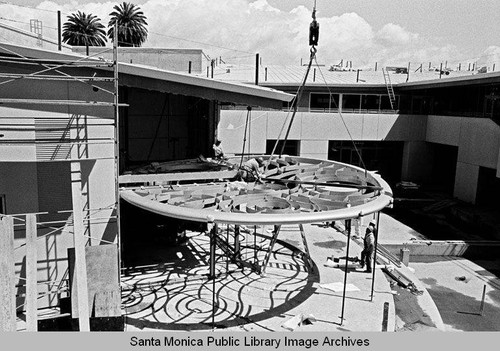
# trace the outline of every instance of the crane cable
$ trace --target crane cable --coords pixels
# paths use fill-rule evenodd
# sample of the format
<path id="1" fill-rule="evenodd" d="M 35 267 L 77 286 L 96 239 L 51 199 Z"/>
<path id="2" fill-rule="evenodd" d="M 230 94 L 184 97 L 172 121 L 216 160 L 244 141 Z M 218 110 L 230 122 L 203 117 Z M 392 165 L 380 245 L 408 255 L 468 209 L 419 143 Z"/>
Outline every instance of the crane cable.
<path id="1" fill-rule="evenodd" d="M 309 45 L 311 46 L 310 51 L 310 58 L 305 75 L 303 82 L 299 88 L 295 97 L 292 105 L 293 111 L 283 142 L 279 155 L 280 159 L 284 151 L 285 145 L 292 127 L 295 116 L 298 109 L 298 104 L 302 95 L 312 64 L 315 59 L 317 50 L 316 47 L 318 45 L 319 33 L 319 24 L 316 19 L 316 0 L 315 0 L 312 15 L 313 20 L 310 25 L 309 30 Z M 270 156 L 269 160 L 273 160 L 272 159 L 276 150 L 281 136 L 281 132 L 277 139 Z M 269 164 L 269 162 L 266 167 L 266 171 Z"/>

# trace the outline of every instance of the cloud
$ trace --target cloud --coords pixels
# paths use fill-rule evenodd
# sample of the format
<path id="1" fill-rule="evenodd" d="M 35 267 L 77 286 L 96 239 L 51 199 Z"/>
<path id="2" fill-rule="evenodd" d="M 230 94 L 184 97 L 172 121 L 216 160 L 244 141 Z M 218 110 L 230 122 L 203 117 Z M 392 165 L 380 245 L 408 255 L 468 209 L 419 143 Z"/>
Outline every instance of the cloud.
<path id="1" fill-rule="evenodd" d="M 410 43 L 410 41 L 418 38 L 417 34 L 410 33 L 400 26 L 392 23 L 388 23 L 379 30 L 376 35 L 377 39 L 390 45 L 404 45 Z"/>
<path id="2" fill-rule="evenodd" d="M 298 6 L 290 11 L 284 11 L 272 6 L 267 0 L 168 0 L 145 0 L 139 5 L 147 17 L 149 34 L 145 47 L 180 48 L 199 48 L 212 57 L 220 56 L 233 63 L 245 63 L 252 67 L 255 53 L 259 52 L 264 64 L 296 64 L 309 57 L 308 32 L 311 20 L 311 10 L 303 6 Z M 323 16 L 318 11 L 318 21 L 320 25 L 320 33 L 317 57 L 319 63 L 330 64 L 339 62 L 341 59 L 353 61 L 353 67 L 372 66 L 376 62 L 380 64 L 406 64 L 410 61 L 437 62 L 460 56 L 457 48 L 449 45 L 441 45 L 436 38 L 424 38 L 407 30 L 397 23 L 389 23 L 376 30 L 362 17 L 355 13 L 346 13 L 336 16 Z M 48 0 L 42 2 L 37 6 L 38 10 L 0 4 L 0 11 L 3 17 L 9 17 L 25 23 L 23 29 L 29 30 L 29 19 L 36 18 L 43 21 L 44 35 L 55 38 L 57 33 L 56 15 L 54 11 L 61 10 L 63 14 L 62 20 L 66 22 L 66 16 L 78 10 L 94 14 L 101 18 L 103 24 L 107 25 L 112 7 L 120 1 L 112 1 L 84 3 L 73 0 L 60 5 Z M 493 47 L 483 54 L 498 60 L 497 47 Z M 14 24 L 20 28 L 24 24 Z"/>

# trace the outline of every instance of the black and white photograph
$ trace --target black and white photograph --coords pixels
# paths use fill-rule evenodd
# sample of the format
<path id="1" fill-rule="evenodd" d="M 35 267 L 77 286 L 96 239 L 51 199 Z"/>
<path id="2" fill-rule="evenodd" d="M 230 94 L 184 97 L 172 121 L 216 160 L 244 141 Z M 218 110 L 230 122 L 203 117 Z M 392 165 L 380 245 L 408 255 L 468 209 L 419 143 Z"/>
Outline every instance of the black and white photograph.
<path id="1" fill-rule="evenodd" d="M 455 0 L 288 0 L 0 0 L 0 306 L 0 337 L 38 345 L 65 336 L 66 343 L 100 345 L 96 338 L 113 336 L 105 348 L 131 349 L 352 349 L 398 349 L 402 343 L 432 345 L 434 334 L 441 344 L 453 339 L 455 349 L 475 347 L 483 335 L 499 341 L 500 306 L 500 2 Z"/>

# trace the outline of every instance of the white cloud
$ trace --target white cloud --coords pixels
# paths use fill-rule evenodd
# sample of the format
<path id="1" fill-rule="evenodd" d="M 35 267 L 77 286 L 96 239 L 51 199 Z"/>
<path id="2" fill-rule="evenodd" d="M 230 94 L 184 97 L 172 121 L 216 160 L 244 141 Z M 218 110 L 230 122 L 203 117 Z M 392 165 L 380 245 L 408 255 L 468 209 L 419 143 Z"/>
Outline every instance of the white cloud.
<path id="1" fill-rule="evenodd" d="M 400 26 L 392 23 L 388 23 L 379 30 L 376 35 L 377 39 L 390 45 L 404 45 L 410 43 L 410 41 L 418 38 L 417 34 L 410 33 Z"/>
<path id="2" fill-rule="evenodd" d="M 298 6 L 290 11 L 283 11 L 270 5 L 268 0 L 256 0 L 252 2 L 244 0 L 204 0 L 147 0 L 139 5 L 148 19 L 149 37 L 144 46 L 170 48 L 201 48 L 212 57 L 221 56 L 234 62 L 238 57 L 245 57 L 241 62 L 253 65 L 253 55 L 259 51 L 264 64 L 295 64 L 309 57 L 308 32 L 311 20 L 311 11 L 303 6 Z M 354 66 L 372 66 L 376 61 L 380 64 L 401 64 L 409 62 L 438 62 L 452 59 L 459 56 L 458 48 L 448 45 L 438 45 L 438 38 L 424 38 L 394 23 L 388 23 L 376 32 L 366 20 L 355 13 L 345 13 L 338 16 L 322 17 L 318 11 L 320 30 L 318 50 L 318 62 L 327 64 L 336 63 L 341 59 L 352 60 Z M 62 5 L 49 1 L 42 1 L 36 8 L 54 11 L 61 10 L 63 23 L 68 15 L 78 10 L 96 15 L 101 18 L 103 24 L 107 25 L 112 8 L 120 1 L 83 3 L 73 0 Z M 28 23 L 31 18 L 42 19 L 44 27 L 44 35 L 55 38 L 57 31 L 56 14 L 52 12 L 24 8 L 11 5 L 0 4 L 0 13 L 5 17 Z M 488 60 L 499 60 L 498 47 L 490 47 L 484 53 Z M 29 24 L 11 24 L 23 28 L 29 31 Z M 227 50 L 222 48 L 231 48 L 238 51 Z"/>

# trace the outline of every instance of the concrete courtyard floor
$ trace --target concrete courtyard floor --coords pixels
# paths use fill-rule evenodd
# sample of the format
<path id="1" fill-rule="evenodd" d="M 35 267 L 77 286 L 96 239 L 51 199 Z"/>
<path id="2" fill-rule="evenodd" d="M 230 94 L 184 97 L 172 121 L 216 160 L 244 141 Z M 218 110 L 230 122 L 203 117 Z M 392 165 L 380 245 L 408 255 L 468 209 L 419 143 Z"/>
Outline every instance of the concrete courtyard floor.
<path id="1" fill-rule="evenodd" d="M 212 325 L 212 302 L 213 282 L 207 279 L 209 255 L 209 239 L 207 235 L 192 233 L 183 250 L 169 256 L 175 258 L 170 262 L 131 271 L 122 278 L 124 289 L 123 299 L 127 331 L 148 330 L 212 330 L 214 325 L 216 330 L 247 331 L 286 331 L 292 329 L 296 331 L 383 331 L 384 303 L 388 303 L 387 331 L 395 331 L 395 311 L 393 293 L 389 282 L 379 268 L 376 269 L 373 301 L 371 297 L 372 275 L 365 272 L 356 265 L 348 268 L 344 315 L 341 321 L 343 287 L 345 268 L 324 267 L 327 256 L 341 257 L 345 255 L 347 238 L 344 234 L 330 227 L 319 225 L 305 225 L 304 229 L 314 267 L 310 270 L 303 257 L 304 248 L 298 226 L 283 226 L 264 277 L 247 268 L 242 269 L 231 263 L 218 251 L 217 270 L 219 274 L 215 282 L 215 298 L 216 304 L 214 321 Z M 270 228 L 258 228 L 258 232 L 267 234 L 256 238 L 258 262 L 263 262 L 269 242 Z M 255 259 L 253 236 L 242 233 L 241 237 L 243 254 L 250 262 Z M 359 256 L 361 247 L 351 240 L 349 256 Z M 303 316 L 310 317 L 311 323 L 293 323 Z M 161 260 L 161 254 L 153 259 Z"/>
<path id="2" fill-rule="evenodd" d="M 335 228 L 319 224 L 303 225 L 314 268 L 310 269 L 303 256 L 305 251 L 298 226 L 283 226 L 265 274 L 261 276 L 248 268 L 241 268 L 230 262 L 221 250 L 217 251 L 217 277 L 215 283 L 207 278 L 209 258 L 209 237 L 202 233 L 189 233 L 189 240 L 184 244 L 176 246 L 154 245 L 136 249 L 143 255 L 147 251 L 146 259 L 127 270 L 122 277 L 124 312 L 127 331 L 193 330 L 266 331 L 382 331 L 384 319 L 384 304 L 388 303 L 387 331 L 480 331 L 500 331 L 500 282 L 497 276 L 500 261 L 473 262 L 457 257 L 420 257 L 418 261 L 411 261 L 408 267 L 403 266 L 402 272 L 413 281 L 422 294 L 416 295 L 398 286 L 377 267 L 375 277 L 373 301 L 371 297 L 372 275 L 364 272 L 356 265 L 349 265 L 343 322 L 341 318 L 343 285 L 345 273 L 344 267 L 325 267 L 326 257 L 341 257 L 346 255 L 347 238 L 342 232 L 342 224 Z M 383 213 L 380 219 L 379 243 L 402 243 L 413 239 L 422 240 L 426 236 Z M 263 262 L 270 242 L 271 227 L 260 227 L 255 241 L 250 233 L 241 233 L 242 255 L 247 262 Z M 361 249 L 361 238 L 354 237 L 350 242 L 350 257 L 359 256 Z M 486 295 L 483 316 L 478 315 L 483 291 L 486 284 Z M 297 323 L 303 317 L 310 317 L 311 323 Z M 359 233 L 364 233 L 367 218 Z M 212 307 L 215 312 L 212 321 Z"/>

